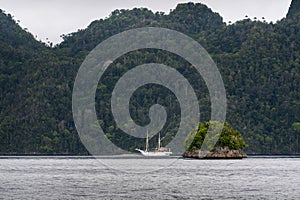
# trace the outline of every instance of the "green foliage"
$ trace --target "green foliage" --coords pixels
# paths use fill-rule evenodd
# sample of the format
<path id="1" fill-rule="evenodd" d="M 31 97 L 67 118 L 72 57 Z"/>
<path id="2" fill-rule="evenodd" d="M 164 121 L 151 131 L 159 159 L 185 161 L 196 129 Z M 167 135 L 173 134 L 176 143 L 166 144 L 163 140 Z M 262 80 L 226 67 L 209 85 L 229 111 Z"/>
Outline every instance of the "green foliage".
<path id="1" fill-rule="evenodd" d="M 248 146 L 247 145 L 242 137 L 239 132 L 235 130 L 227 123 L 225 123 L 221 133 L 221 135 L 217 135 L 213 137 L 220 137 L 215 145 L 215 146 L 224 147 L 229 147 L 227 148 L 234 150 L 243 149 Z M 190 151 L 197 149 L 201 149 L 201 147 L 206 136 L 209 128 L 211 126 L 220 126 L 222 125 L 218 122 L 210 122 L 202 123 L 200 122 L 198 127 L 195 131 L 188 135 L 188 136 L 185 141 L 185 147 Z M 213 145 L 211 140 L 215 138 L 206 138 L 208 139 L 207 143 L 209 144 L 207 149 L 213 149 Z"/>
<path id="2" fill-rule="evenodd" d="M 287 18 L 291 18 L 298 17 L 300 16 L 299 14 L 300 10 L 300 1 L 298 0 L 292 0 L 291 5 L 289 11 L 287 15 Z"/>
<path id="3" fill-rule="evenodd" d="M 300 133 L 300 122 L 296 122 L 292 124 L 292 127 L 294 131 L 299 131 Z"/>
<path id="4" fill-rule="evenodd" d="M 179 5 L 168 15 L 161 13 L 153 13 L 148 9 L 118 10 L 114 11 L 109 18 L 94 21 L 86 29 L 67 35 L 62 36 L 65 41 L 53 48 L 35 40 L 33 36 L 18 25 L 9 14 L 0 13 L 0 152 L 30 153 L 34 152 L 57 153 L 87 153 L 79 139 L 72 117 L 72 89 L 77 71 L 88 52 L 101 42 L 114 34 L 137 27 L 154 26 L 172 29 L 183 32 L 198 41 L 210 54 L 220 70 L 226 88 L 228 103 L 227 121 L 241 133 L 249 146 L 245 149 L 247 153 L 300 153 L 299 132 L 297 123 L 300 119 L 300 24 L 297 2 L 293 1 L 290 11 L 291 15 L 275 24 L 246 19 L 229 25 L 225 24 L 220 16 L 201 4 L 188 3 Z M 189 63 L 178 56 L 162 51 L 152 49 L 131 52 L 114 61 L 99 84 L 96 96 L 96 107 L 99 123 L 105 132 L 107 137 L 119 146 L 129 149 L 144 146 L 144 140 L 127 136 L 117 127 L 110 112 L 110 95 L 115 83 L 122 75 L 135 66 L 146 63 L 161 63 L 173 67 L 187 77 L 198 95 L 202 121 L 210 121 L 210 101 L 208 92 L 204 82 Z M 163 145 L 171 141 L 178 129 L 180 118 L 180 107 L 174 95 L 164 88 L 153 85 L 139 88 L 134 94 L 130 107 L 132 117 L 135 122 L 141 125 L 149 123 L 148 111 L 152 104 L 158 103 L 165 106 L 169 117 L 165 126 L 161 133 Z M 224 137 L 219 144 L 229 143 L 233 149 L 237 143 L 230 144 L 233 138 Z M 154 146 L 158 138 L 154 137 L 150 140 L 150 145 Z M 197 141 L 201 141 L 203 136 L 197 136 Z"/>

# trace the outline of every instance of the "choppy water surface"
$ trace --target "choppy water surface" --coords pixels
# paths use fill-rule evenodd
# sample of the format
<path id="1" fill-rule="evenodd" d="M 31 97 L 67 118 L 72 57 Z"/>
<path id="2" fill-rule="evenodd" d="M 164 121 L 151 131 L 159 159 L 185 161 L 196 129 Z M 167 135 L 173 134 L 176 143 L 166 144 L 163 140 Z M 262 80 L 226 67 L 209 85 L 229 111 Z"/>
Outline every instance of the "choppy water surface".
<path id="1" fill-rule="evenodd" d="M 300 158 L 251 158 L 240 160 L 193 160 L 175 159 L 170 164 L 170 159 L 154 159 L 150 161 L 146 159 L 124 158 L 113 159 L 105 158 L 103 163 L 98 160 L 89 158 L 63 157 L 53 157 L 49 158 L 35 157 L 16 158 L 0 157 L 0 199 L 300 199 Z M 167 162 L 168 167 L 153 171 L 158 166 L 165 166 Z M 107 164 L 122 170 L 120 171 L 109 168 Z M 142 172 L 144 169 L 146 173 L 130 173 L 135 171 Z"/>

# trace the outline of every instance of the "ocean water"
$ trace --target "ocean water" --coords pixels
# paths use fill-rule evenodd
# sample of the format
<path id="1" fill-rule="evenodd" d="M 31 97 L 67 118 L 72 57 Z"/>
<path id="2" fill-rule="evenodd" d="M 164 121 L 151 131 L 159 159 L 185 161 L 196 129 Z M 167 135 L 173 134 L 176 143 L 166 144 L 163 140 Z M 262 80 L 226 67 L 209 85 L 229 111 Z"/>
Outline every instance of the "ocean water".
<path id="1" fill-rule="evenodd" d="M 241 160 L 190 160 L 173 158 L 165 159 L 146 159 L 130 157 L 106 158 L 94 159 L 87 157 L 0 157 L 0 199 L 296 199 L 300 199 L 300 158 L 276 158 L 272 157 L 256 158 L 249 158 Z"/>

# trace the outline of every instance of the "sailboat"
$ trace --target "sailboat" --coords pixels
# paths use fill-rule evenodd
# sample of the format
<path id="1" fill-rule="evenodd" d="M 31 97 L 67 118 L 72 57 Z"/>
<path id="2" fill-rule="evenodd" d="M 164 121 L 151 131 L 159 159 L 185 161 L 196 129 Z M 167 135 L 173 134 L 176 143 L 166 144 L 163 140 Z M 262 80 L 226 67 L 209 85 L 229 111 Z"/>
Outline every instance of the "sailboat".
<path id="1" fill-rule="evenodd" d="M 140 152 L 143 156 L 151 157 L 154 156 L 152 157 L 160 156 L 160 157 L 165 156 L 169 156 L 173 153 L 170 150 L 170 148 L 161 147 L 161 143 L 160 134 L 159 132 L 158 143 L 158 147 L 153 150 L 155 151 L 149 151 L 149 142 L 148 129 L 147 131 L 146 142 L 146 146 L 145 151 L 140 149 L 135 149 L 135 150 Z"/>

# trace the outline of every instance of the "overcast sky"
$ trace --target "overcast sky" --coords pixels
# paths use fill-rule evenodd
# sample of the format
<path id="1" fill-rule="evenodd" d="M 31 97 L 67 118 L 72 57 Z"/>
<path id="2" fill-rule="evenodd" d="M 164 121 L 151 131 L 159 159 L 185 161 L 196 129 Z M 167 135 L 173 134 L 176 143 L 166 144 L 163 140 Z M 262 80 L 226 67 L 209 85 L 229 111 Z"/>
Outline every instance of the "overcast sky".
<path id="1" fill-rule="evenodd" d="M 42 41 L 46 41 L 47 38 L 54 43 L 59 43 L 61 40 L 60 35 L 76 31 L 87 27 L 93 20 L 108 17 L 111 12 L 116 9 L 120 9 L 124 8 L 129 9 L 136 7 L 145 7 L 155 11 L 162 11 L 169 14 L 170 9 L 174 9 L 178 3 L 189 2 L 193 0 L 108 0 L 110 1 L 102 0 L 17 0 L 0 0 L 0 9 L 1 9 L 14 16 L 14 20 L 20 20 L 20 24 L 23 28 L 27 28 L 32 34 Z M 195 0 L 192 2 L 200 2 L 205 4 L 214 11 L 219 13 L 223 18 L 225 22 L 231 21 L 234 22 L 241 19 L 244 19 L 246 14 L 252 19 L 255 17 L 260 18 L 265 17 L 267 21 L 271 21 L 275 22 L 286 16 L 291 0 Z"/>

